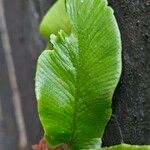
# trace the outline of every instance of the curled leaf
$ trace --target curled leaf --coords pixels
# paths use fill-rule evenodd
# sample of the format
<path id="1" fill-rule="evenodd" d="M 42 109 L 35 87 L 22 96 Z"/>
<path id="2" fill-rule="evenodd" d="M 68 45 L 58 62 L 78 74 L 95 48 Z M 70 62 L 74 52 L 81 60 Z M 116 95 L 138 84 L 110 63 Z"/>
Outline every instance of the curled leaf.
<path id="1" fill-rule="evenodd" d="M 71 30 L 71 27 L 69 18 L 66 11 L 65 4 L 65 0 L 58 0 L 50 9 L 44 17 L 40 25 L 40 31 L 44 37 L 45 36 L 48 40 L 50 38 L 50 34 L 55 33 L 53 34 L 57 34 L 60 29 L 64 30 L 67 34 L 70 34 Z"/>

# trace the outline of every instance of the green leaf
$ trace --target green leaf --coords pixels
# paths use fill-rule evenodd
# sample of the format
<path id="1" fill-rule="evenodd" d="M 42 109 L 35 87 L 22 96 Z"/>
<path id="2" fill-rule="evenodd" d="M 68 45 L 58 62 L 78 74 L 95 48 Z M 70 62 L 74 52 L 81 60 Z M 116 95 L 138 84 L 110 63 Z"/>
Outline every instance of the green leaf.
<path id="1" fill-rule="evenodd" d="M 67 34 L 70 34 L 71 31 L 71 27 L 69 18 L 66 11 L 65 4 L 65 0 L 58 0 L 47 13 L 44 17 L 40 25 L 40 31 L 42 34 L 44 36 L 49 39 L 50 35 L 50 34 L 55 33 L 53 34 L 57 34 L 60 29 L 64 30 Z"/>
<path id="2" fill-rule="evenodd" d="M 103 148 L 103 150 L 150 150 L 150 146 L 146 145 L 142 146 L 133 145 L 121 144 L 119 145 L 118 145 L 106 148 Z"/>
<path id="3" fill-rule="evenodd" d="M 41 121 L 45 131 L 45 136 L 49 144 L 55 146 L 65 142 L 72 150 L 89 149 L 100 149 L 101 145 L 101 139 L 106 125 L 111 115 L 112 110 L 111 107 L 111 102 L 113 94 L 121 74 L 121 43 L 119 30 L 112 9 L 107 6 L 107 0 L 66 0 L 66 4 L 67 12 L 70 18 L 72 26 L 72 31 L 70 36 L 69 36 L 61 30 L 57 36 L 51 34 L 51 42 L 53 45 L 53 50 L 47 50 L 43 52 L 38 61 L 36 77 L 36 94 L 38 101 L 38 108 Z"/>

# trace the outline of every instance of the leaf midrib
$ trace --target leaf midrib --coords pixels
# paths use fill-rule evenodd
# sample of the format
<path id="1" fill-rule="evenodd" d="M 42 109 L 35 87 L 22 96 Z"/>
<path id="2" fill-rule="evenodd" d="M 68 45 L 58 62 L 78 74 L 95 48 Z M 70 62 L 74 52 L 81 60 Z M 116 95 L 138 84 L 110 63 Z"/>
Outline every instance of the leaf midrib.
<path id="1" fill-rule="evenodd" d="M 73 38 L 76 42 L 73 43 L 77 45 L 75 46 L 74 47 L 78 50 L 73 51 L 78 53 L 78 54 L 74 56 L 78 57 L 76 58 L 77 62 L 76 60 L 75 65 L 73 61 L 72 63 L 75 70 L 75 84 L 74 89 L 75 87 L 74 103 L 74 110 L 72 124 L 72 130 L 70 139 L 69 144 L 70 148 L 72 147 L 75 139 L 75 137 L 77 126 L 77 119 L 79 104 L 79 97 L 80 99 L 79 94 L 79 86 L 80 84 L 78 83 L 79 79 L 78 77 L 79 67 L 79 57 L 80 59 L 79 54 L 79 52 L 78 39 L 75 34 L 73 37 Z"/>

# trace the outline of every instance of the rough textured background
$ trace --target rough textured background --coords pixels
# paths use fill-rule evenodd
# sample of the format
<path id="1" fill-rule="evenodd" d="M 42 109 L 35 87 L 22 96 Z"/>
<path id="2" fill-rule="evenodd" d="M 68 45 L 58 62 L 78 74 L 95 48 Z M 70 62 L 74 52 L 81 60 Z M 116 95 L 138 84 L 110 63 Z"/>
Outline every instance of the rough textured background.
<path id="1" fill-rule="evenodd" d="M 123 44 L 123 74 L 119 85 L 115 93 L 112 106 L 113 108 L 113 115 L 111 120 L 107 127 L 103 141 L 104 145 L 111 145 L 123 142 L 135 144 L 150 144 L 150 0 L 109 0 L 110 5 L 113 7 L 121 32 Z M 45 45 L 44 41 L 38 33 L 38 25 L 42 17 L 53 1 L 51 0 L 1 0 L 3 2 L 4 16 L 6 21 L 11 49 L 11 55 L 13 59 L 18 89 L 20 96 L 23 113 L 23 118 L 25 122 L 25 126 L 27 135 L 27 145 L 26 150 L 30 150 L 32 144 L 37 143 L 42 136 L 42 130 L 37 115 L 37 109 L 34 91 L 34 80 L 36 61 L 38 57 Z M 14 106 L 12 99 L 13 95 L 12 88 L 10 84 L 8 73 L 11 68 L 7 68 L 7 61 L 5 60 L 7 56 L 4 52 L 5 47 L 1 41 L 2 30 L 0 30 L 0 149 L 7 150 L 24 150 L 18 147 L 18 142 L 19 138 L 15 115 Z"/>
<path id="2" fill-rule="evenodd" d="M 106 130 L 104 137 L 104 145 L 113 145 L 114 143 L 118 143 L 122 142 L 136 144 L 150 144 L 150 0 L 109 0 L 110 4 L 114 9 L 117 20 L 121 31 L 123 47 L 123 71 L 121 81 L 118 87 L 114 96 L 113 103 L 113 116 Z"/>

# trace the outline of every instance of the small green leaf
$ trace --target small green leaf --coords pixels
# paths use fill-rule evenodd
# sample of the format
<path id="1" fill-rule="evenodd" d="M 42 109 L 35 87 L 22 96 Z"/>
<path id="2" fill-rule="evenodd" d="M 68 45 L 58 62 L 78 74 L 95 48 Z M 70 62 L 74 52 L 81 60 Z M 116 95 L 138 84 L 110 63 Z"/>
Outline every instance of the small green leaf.
<path id="1" fill-rule="evenodd" d="M 113 146 L 111 147 L 103 148 L 103 150 L 150 150 L 150 146 L 146 145 L 142 146 L 132 145 L 125 144 L 121 144 L 119 145 Z"/>
<path id="2" fill-rule="evenodd" d="M 42 34 L 44 36 L 49 39 L 50 38 L 50 34 L 55 33 L 53 34 L 57 34 L 60 29 L 64 30 L 67 34 L 70 34 L 71 30 L 71 27 L 69 18 L 66 11 L 65 4 L 65 0 L 58 0 L 47 13 L 44 17 L 40 25 L 40 31 Z"/>
<path id="3" fill-rule="evenodd" d="M 111 115 L 112 110 L 111 107 L 111 102 L 113 94 L 121 74 L 121 42 L 119 30 L 112 9 L 107 6 L 107 0 L 66 0 L 66 4 L 67 12 L 70 18 L 72 26 L 72 31 L 70 36 L 69 36 L 61 30 L 57 36 L 51 34 L 51 42 L 53 45 L 53 50 L 47 50 L 43 52 L 38 61 L 36 77 L 36 94 L 38 101 L 38 106 L 40 118 L 45 131 L 45 136 L 50 145 L 55 146 L 65 142 L 72 150 L 91 149 L 100 149 L 101 145 L 101 140 L 106 125 Z"/>

